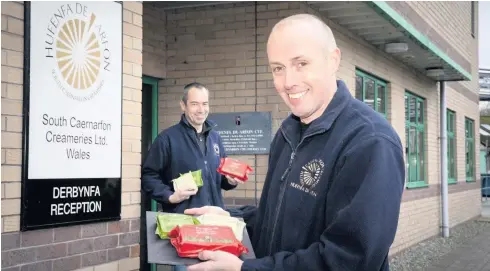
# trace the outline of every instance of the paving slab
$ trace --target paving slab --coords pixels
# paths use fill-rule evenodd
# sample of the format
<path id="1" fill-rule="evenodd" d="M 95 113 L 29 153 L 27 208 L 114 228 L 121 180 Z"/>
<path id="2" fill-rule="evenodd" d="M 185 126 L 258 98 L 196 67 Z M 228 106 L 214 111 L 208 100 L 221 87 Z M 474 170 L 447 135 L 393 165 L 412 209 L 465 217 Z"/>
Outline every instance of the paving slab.
<path id="1" fill-rule="evenodd" d="M 456 248 L 442 257 L 442 258 L 428 267 L 425 271 L 490 271 L 490 232 L 483 232 L 473 238 L 464 244 Z"/>

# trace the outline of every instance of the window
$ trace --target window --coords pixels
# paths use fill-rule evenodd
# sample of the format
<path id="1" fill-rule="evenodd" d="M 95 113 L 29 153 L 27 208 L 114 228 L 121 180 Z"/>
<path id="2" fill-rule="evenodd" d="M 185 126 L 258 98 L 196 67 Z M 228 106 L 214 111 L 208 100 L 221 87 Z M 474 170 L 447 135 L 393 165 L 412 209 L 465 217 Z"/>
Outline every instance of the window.
<path id="1" fill-rule="evenodd" d="M 447 173 L 448 183 L 456 183 L 456 157 L 455 150 L 456 152 L 455 129 L 455 112 L 447 109 L 447 161 L 448 169 Z"/>
<path id="2" fill-rule="evenodd" d="M 406 152 L 407 174 L 407 187 L 411 188 L 427 186 L 426 180 L 425 147 L 425 127 L 424 123 L 425 111 L 425 100 L 407 91 L 405 94 L 406 138 Z"/>
<path id="3" fill-rule="evenodd" d="M 355 94 L 356 98 L 364 102 L 376 111 L 382 114 L 386 117 L 386 82 L 373 76 L 367 74 L 361 71 L 357 70 L 356 73 L 356 87 Z"/>
<path id="4" fill-rule="evenodd" d="M 465 143 L 466 165 L 466 181 L 470 182 L 471 181 L 475 181 L 475 159 L 474 126 L 474 121 L 468 118 L 465 118 Z"/>

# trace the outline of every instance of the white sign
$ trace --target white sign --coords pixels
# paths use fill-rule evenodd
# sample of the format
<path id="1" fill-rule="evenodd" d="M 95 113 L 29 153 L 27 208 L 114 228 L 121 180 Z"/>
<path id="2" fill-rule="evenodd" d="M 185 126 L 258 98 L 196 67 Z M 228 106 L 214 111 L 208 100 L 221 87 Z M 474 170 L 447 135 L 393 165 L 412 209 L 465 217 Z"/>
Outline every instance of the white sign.
<path id="1" fill-rule="evenodd" d="M 30 69 L 30 98 L 28 142 L 28 179 L 75 178 L 121 178 L 122 56 L 122 4 L 114 2 L 95 1 L 91 2 L 44 2 L 32 1 L 31 9 L 30 49 Z"/>

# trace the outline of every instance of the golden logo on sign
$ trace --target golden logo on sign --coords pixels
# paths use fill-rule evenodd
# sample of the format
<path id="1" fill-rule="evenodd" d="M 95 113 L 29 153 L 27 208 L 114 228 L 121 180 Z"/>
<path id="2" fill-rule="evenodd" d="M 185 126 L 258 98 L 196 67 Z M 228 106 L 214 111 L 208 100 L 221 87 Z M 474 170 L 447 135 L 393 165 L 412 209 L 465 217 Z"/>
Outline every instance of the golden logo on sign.
<path id="1" fill-rule="evenodd" d="M 81 102 L 89 101 L 102 91 L 110 90 L 110 87 L 105 87 L 108 79 L 112 78 L 112 56 L 111 47 L 113 38 L 117 38 L 104 27 L 104 16 L 100 14 L 98 10 L 91 11 L 92 3 L 65 3 L 52 10 L 53 14 L 46 23 L 45 43 L 39 44 L 45 51 L 46 63 L 57 88 L 69 98 Z"/>
<path id="2" fill-rule="evenodd" d="M 76 89 L 83 90 L 89 88 L 95 84 L 100 71 L 101 48 L 93 27 L 96 16 L 92 14 L 89 21 L 85 21 L 80 19 L 72 19 L 65 22 L 61 28 L 57 36 L 56 47 L 56 60 L 61 76 L 67 84 Z"/>

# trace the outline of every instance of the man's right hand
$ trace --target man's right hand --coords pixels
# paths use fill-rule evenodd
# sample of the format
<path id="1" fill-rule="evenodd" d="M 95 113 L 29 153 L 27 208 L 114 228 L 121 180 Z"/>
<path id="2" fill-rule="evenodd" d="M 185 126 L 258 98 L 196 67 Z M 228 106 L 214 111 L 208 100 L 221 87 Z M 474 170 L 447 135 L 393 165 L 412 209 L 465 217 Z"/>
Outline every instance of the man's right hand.
<path id="1" fill-rule="evenodd" d="M 190 198 L 190 196 L 194 195 L 196 194 L 198 190 L 197 189 L 194 189 L 190 190 L 178 190 L 173 193 L 169 198 L 169 202 L 173 204 L 176 204 L 181 202 Z"/>
<path id="2" fill-rule="evenodd" d="M 186 209 L 183 214 L 193 215 L 200 216 L 198 215 L 209 214 L 214 214 L 226 216 L 230 216 L 230 213 L 226 211 L 219 207 L 213 206 L 203 206 L 205 207 L 195 208 Z"/>

